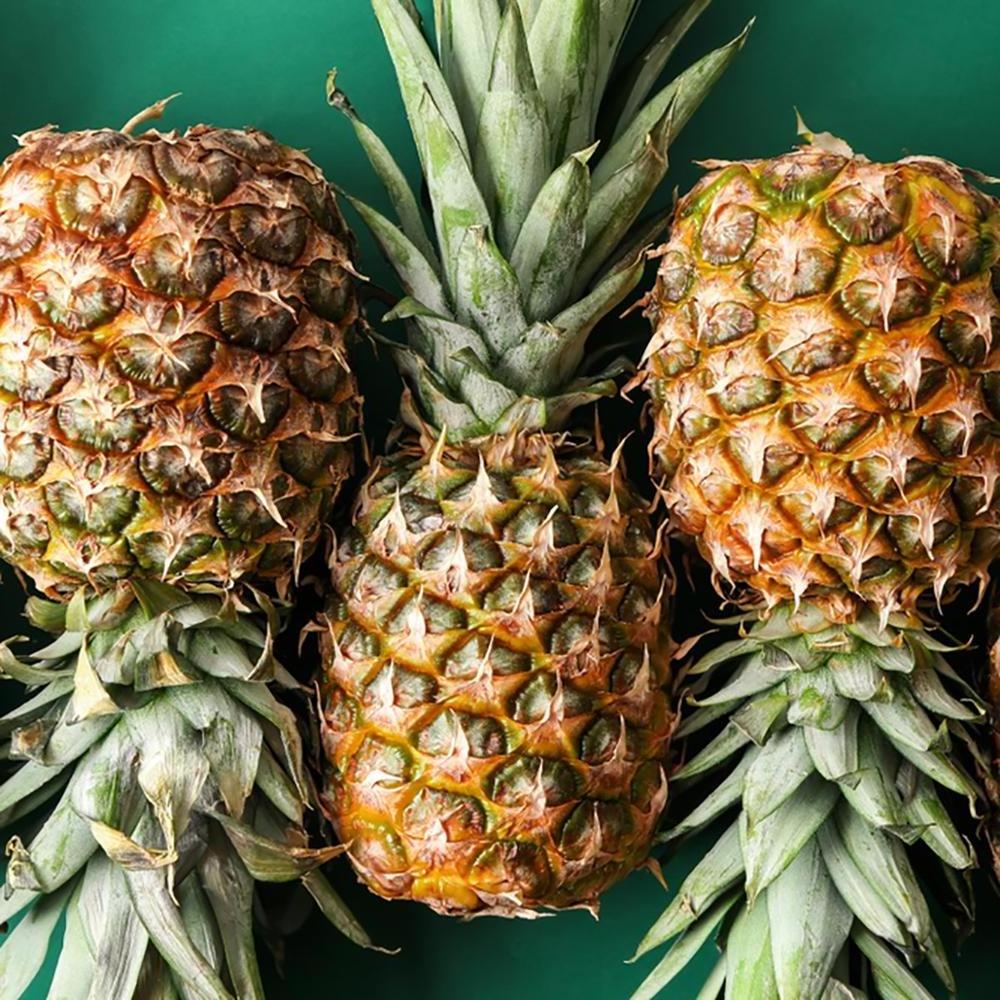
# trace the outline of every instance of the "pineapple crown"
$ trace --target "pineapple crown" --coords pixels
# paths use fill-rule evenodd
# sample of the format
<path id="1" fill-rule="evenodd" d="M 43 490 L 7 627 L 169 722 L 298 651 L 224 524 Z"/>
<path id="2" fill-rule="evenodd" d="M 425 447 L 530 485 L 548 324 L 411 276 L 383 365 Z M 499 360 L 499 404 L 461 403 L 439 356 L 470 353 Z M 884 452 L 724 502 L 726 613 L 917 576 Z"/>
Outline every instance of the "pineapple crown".
<path id="1" fill-rule="evenodd" d="M 701 59 L 660 90 L 656 87 L 670 55 L 711 0 L 685 0 L 631 66 L 618 67 L 621 44 L 642 0 L 434 0 L 437 54 L 428 42 L 412 0 L 371 0 L 392 58 L 427 186 L 435 236 L 432 240 L 416 196 L 384 143 L 363 123 L 330 74 L 327 98 L 349 118 L 369 160 L 387 191 L 399 221 L 394 223 L 368 205 L 350 198 L 393 266 L 407 295 L 385 318 L 407 320 L 407 344 L 392 346 L 421 412 L 404 404 L 404 417 L 440 428 L 454 441 L 519 430 L 560 430 L 576 407 L 615 392 L 620 361 L 583 375 L 585 345 L 594 327 L 635 289 L 645 269 L 645 249 L 666 226 L 669 211 L 641 218 L 667 171 L 669 146 L 745 42 L 750 26 L 731 42 Z"/>

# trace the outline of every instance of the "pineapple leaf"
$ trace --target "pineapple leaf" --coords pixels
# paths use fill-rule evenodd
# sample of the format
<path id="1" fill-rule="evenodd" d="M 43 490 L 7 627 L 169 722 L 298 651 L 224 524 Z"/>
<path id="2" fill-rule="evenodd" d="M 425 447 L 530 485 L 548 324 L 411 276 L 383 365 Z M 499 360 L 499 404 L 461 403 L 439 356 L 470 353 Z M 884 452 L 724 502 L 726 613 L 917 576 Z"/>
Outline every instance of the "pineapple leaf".
<path id="1" fill-rule="evenodd" d="M 376 946 L 368 934 L 356 919 L 330 884 L 321 871 L 315 870 L 305 874 L 300 881 L 315 901 L 324 915 L 339 932 L 359 946 L 372 950 L 393 954 Z"/>
<path id="2" fill-rule="evenodd" d="M 861 707 L 894 742 L 904 742 L 919 752 L 936 748 L 939 744 L 940 734 L 934 723 L 913 696 L 908 684 L 893 685 L 891 698 L 885 701 L 873 700 L 861 702 Z"/>
<path id="3" fill-rule="evenodd" d="M 841 724 L 833 729 L 829 730 L 809 725 L 802 727 L 807 747 L 816 770 L 827 780 L 838 781 L 846 775 L 856 772 L 859 766 L 858 743 L 858 724 L 860 717 L 860 711 L 855 705 L 851 705 Z"/>
<path id="4" fill-rule="evenodd" d="M 793 796 L 762 820 L 752 823 L 746 813 L 742 813 L 740 819 L 740 837 L 747 877 L 746 893 L 751 907 L 759 894 L 781 874 L 829 816 L 839 798 L 838 788 L 815 774 L 805 780 Z"/>
<path id="5" fill-rule="evenodd" d="M 600 188 L 640 153 L 649 135 L 671 104 L 676 104 L 672 130 L 666 140 L 666 148 L 684 127 L 718 80 L 744 46 L 754 22 L 752 20 L 740 35 L 724 46 L 710 53 L 687 69 L 650 100 L 607 152 L 595 169 L 593 181 L 595 188 Z"/>
<path id="6" fill-rule="evenodd" d="M 410 185 L 395 159 L 380 138 L 359 117 L 343 92 L 336 87 L 336 71 L 331 71 L 328 77 L 327 92 L 328 102 L 347 116 L 370 163 L 383 186 L 398 217 L 402 231 L 430 268 L 437 274 L 441 273 L 439 261 L 426 229 L 422 212 Z M 362 204 L 350 199 L 355 208 Z M 362 213 L 367 223 L 368 218 Z"/>
<path id="7" fill-rule="evenodd" d="M 444 261 L 444 269 L 453 297 L 457 297 L 459 286 L 457 271 L 459 255 L 468 230 L 477 226 L 487 229 L 491 227 L 490 215 L 474 177 L 468 158 L 429 90 L 425 90 L 420 107 L 426 178 L 433 206 L 438 239 Z"/>
<path id="8" fill-rule="evenodd" d="M 500 28 L 501 13 L 497 0 L 478 0 L 474 3 L 464 0 L 434 0 L 434 7 L 439 57 L 442 70 L 461 116 L 466 136 L 471 137 L 475 135 L 485 95 L 489 85 L 490 70 Z"/>
<path id="9" fill-rule="evenodd" d="M 773 668 L 766 663 L 761 650 L 746 657 L 737 668 L 729 682 L 714 694 L 708 697 L 694 699 L 695 705 L 708 707 L 737 700 L 741 700 L 771 689 L 781 682 L 784 676 L 782 672 Z"/>
<path id="10" fill-rule="evenodd" d="M 93 719 L 102 716 L 115 716 L 121 711 L 107 692 L 89 657 L 86 641 L 81 646 L 77 656 L 74 674 L 74 688 L 67 714 L 67 721 L 74 723 Z"/>
<path id="11" fill-rule="evenodd" d="M 586 246 L 583 260 L 577 272 L 574 288 L 574 295 L 582 295 L 592 279 L 608 261 L 639 217 L 666 174 L 668 167 L 666 152 L 676 106 L 672 102 L 650 132 L 641 148 L 633 159 L 601 185 L 597 180 L 596 171 L 592 181 L 593 193 L 586 220 Z"/>
<path id="12" fill-rule="evenodd" d="M 278 812 L 294 823 L 301 825 L 303 821 L 304 804 L 292 781 L 282 768 L 268 747 L 264 744 L 261 748 L 256 777 L 256 785 Z"/>
<path id="13" fill-rule="evenodd" d="M 834 822 L 831 818 L 819 830 L 818 841 L 825 863 L 837 890 L 860 922 L 877 935 L 903 948 L 908 944 L 908 937 L 904 927 L 852 858 Z"/>
<path id="14" fill-rule="evenodd" d="M 125 869 L 124 874 L 130 898 L 154 945 L 167 963 L 185 983 L 189 995 L 200 1000 L 233 1000 L 216 971 L 193 943 L 184 924 L 181 912 L 171 895 L 166 872 L 161 869 L 133 870 Z M 226 896 L 227 920 L 232 921 L 232 896 Z M 150 832 L 148 824 L 144 823 L 146 833 Z"/>
<path id="15" fill-rule="evenodd" d="M 768 908 L 763 900 L 758 904 L 739 911 L 726 940 L 725 954 L 727 970 L 727 989 L 733 997 L 752 997 L 756 1000 L 778 1000 L 779 996 L 772 958 L 772 944 Z"/>
<path id="16" fill-rule="evenodd" d="M 974 721 L 983 718 L 987 711 L 986 707 L 978 697 L 974 695 L 968 699 L 971 703 L 972 707 L 952 697 L 945 688 L 937 671 L 926 667 L 919 667 L 913 671 L 910 683 L 914 694 L 923 707 L 934 714 L 951 719 L 963 721 Z"/>
<path id="17" fill-rule="evenodd" d="M 918 751 L 909 744 L 889 734 L 890 741 L 901 756 L 939 784 L 953 791 L 966 796 L 972 801 L 982 798 L 982 791 L 979 787 L 958 764 L 954 762 L 948 754 L 939 750 Z"/>
<path id="18" fill-rule="evenodd" d="M 738 827 L 738 823 L 733 823 L 686 878 L 672 901 L 640 943 L 633 960 L 637 959 L 683 931 L 701 917 L 716 900 L 739 880 L 744 871 Z"/>
<path id="19" fill-rule="evenodd" d="M 224 949 L 219 928 L 208 898 L 197 872 L 185 878 L 177 890 L 178 900 L 185 925 L 188 929 L 193 943 L 216 971 L 221 970 Z"/>
<path id="20" fill-rule="evenodd" d="M 607 117 L 615 122 L 612 139 L 616 141 L 621 137 L 626 127 L 634 121 L 654 88 L 672 54 L 690 29 L 713 0 L 684 0 L 662 26 L 645 49 L 626 70 L 621 79 L 614 84 L 614 95 Z"/>
<path id="21" fill-rule="evenodd" d="M 697 954 L 716 928 L 733 907 L 739 898 L 739 892 L 731 892 L 721 899 L 687 929 L 633 994 L 630 1000 L 651 1000 L 681 972 Z"/>
<path id="22" fill-rule="evenodd" d="M 743 787 L 743 807 L 751 825 L 768 817 L 792 795 L 796 793 L 801 785 L 815 771 L 801 728 L 790 727 L 774 735 L 757 753 L 746 775 Z"/>
<path id="23" fill-rule="evenodd" d="M 685 763 L 673 776 L 675 781 L 683 781 L 704 773 L 719 766 L 737 751 L 751 742 L 751 737 L 731 721 L 724 730 L 694 757 Z"/>
<path id="24" fill-rule="evenodd" d="M 868 959 L 871 964 L 874 980 L 880 996 L 886 1000 L 934 1000 L 932 994 L 926 990 L 911 972 L 873 935 L 863 928 L 856 926 L 852 934 L 855 943 Z"/>
<path id="25" fill-rule="evenodd" d="M 0 1000 L 17 1000 L 23 996 L 41 969 L 48 951 L 49 942 L 60 918 L 69 900 L 71 888 L 67 886 L 57 892 L 41 898 L 8 936 L 0 949 Z"/>
<path id="26" fill-rule="evenodd" d="M 471 409 L 488 424 L 499 424 L 501 417 L 509 411 L 518 401 L 518 397 L 508 388 L 496 380 L 491 371 L 477 354 L 469 348 L 464 348 L 454 355 L 455 362 L 466 367 L 459 388 L 460 393 Z"/>
<path id="27" fill-rule="evenodd" d="M 242 1000 L 263 1000 L 264 992 L 256 957 L 252 919 L 254 887 L 251 875 L 229 843 L 214 829 L 198 868 L 209 904 L 215 916 L 236 994 Z"/>
<path id="28" fill-rule="evenodd" d="M 779 995 L 783 997 L 821 997 L 836 961 L 848 938 L 853 922 L 853 915 L 832 882 L 817 844 L 812 840 L 800 853 L 784 872 L 767 890 L 766 901 L 771 933 L 771 954 Z"/>
<path id="29" fill-rule="evenodd" d="M 67 907 L 66 926 L 62 946 L 49 989 L 48 1000 L 85 1000 L 90 994 L 90 989 L 96 969 L 94 957 L 90 949 L 80 911 L 80 902 L 84 884 L 82 880 L 77 883 Z"/>
<path id="30" fill-rule="evenodd" d="M 479 118 L 475 154 L 475 174 L 496 222 L 497 242 L 503 253 L 510 255 L 534 200 L 548 177 L 551 158 L 549 150 L 550 142 L 545 107 L 536 83 L 518 3 L 510 3 L 505 11 L 492 63 L 492 71 Z"/>
<path id="31" fill-rule="evenodd" d="M 427 160 L 428 139 L 425 127 L 425 95 L 429 93 L 440 117 L 464 156 L 468 158 L 469 150 L 459 113 L 447 83 L 431 49 L 418 26 L 399 0 L 372 0 L 372 5 L 395 67 L 401 94 L 418 150 L 425 167 L 425 173 L 429 172 Z"/>
<path id="32" fill-rule="evenodd" d="M 720 957 L 705 980 L 695 1000 L 717 1000 L 726 980 L 726 963 L 724 957 Z"/>
<path id="33" fill-rule="evenodd" d="M 668 830 L 661 838 L 663 842 L 669 842 L 687 834 L 703 828 L 718 818 L 727 810 L 740 802 L 744 788 L 744 780 L 750 767 L 759 756 L 761 751 L 755 747 L 750 747 L 733 770 L 720 784 L 679 823 Z"/>
<path id="34" fill-rule="evenodd" d="M 138 981 L 148 944 L 149 936 L 129 898 L 124 876 L 116 866 L 109 864 L 104 870 L 106 885 L 106 903 L 99 928 L 91 992 L 92 997 L 132 997 Z"/>
<path id="35" fill-rule="evenodd" d="M 921 831 L 921 838 L 949 867 L 960 870 L 975 866 L 975 854 L 966 839 L 962 837 L 942 802 L 932 781 L 908 762 L 901 767 L 897 780 L 903 794 L 903 808 L 910 824 Z"/>
<path id="36" fill-rule="evenodd" d="M 459 323 L 479 331 L 491 355 L 501 355 L 509 348 L 527 324 L 522 307 L 520 287 L 516 275 L 501 253 L 488 230 L 479 226 L 471 226 L 466 232 L 458 253 L 455 294 L 456 313 Z"/>
<path id="37" fill-rule="evenodd" d="M 627 33 L 639 8 L 639 0 L 599 0 L 599 35 L 597 59 L 597 104 L 604 92 Z M 595 119 L 598 109 L 596 105 L 594 111 Z"/>
<path id="38" fill-rule="evenodd" d="M 864 817 L 872 826 L 880 828 L 898 828 L 904 825 L 901 799 L 891 779 L 898 768 L 899 758 L 868 720 L 862 720 L 860 729 L 858 771 L 841 777 L 840 785 L 842 793 L 853 809 Z M 888 755 L 882 752 L 883 747 L 889 751 Z"/>
<path id="39" fill-rule="evenodd" d="M 591 131 L 598 99 L 598 76 L 596 72 L 600 30 L 599 0 L 541 0 L 528 33 L 529 46 L 537 80 L 546 108 L 552 140 L 553 162 L 559 162 L 568 155 L 591 144 Z"/>
<path id="40" fill-rule="evenodd" d="M 570 156 L 544 183 L 528 213 L 515 244 L 511 260 L 525 297 L 528 320 L 535 322 L 551 317 L 566 301 L 571 291 L 577 267 L 583 254 L 585 242 L 585 222 L 590 199 L 590 174 L 587 165 L 597 146 Z"/>

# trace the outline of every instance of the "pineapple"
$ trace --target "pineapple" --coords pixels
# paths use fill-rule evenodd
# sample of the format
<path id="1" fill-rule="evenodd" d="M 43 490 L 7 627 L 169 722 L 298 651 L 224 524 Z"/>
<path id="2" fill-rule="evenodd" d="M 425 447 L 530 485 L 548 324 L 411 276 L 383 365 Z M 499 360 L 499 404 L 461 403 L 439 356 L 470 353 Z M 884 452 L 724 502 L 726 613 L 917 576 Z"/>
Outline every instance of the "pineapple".
<path id="1" fill-rule="evenodd" d="M 437 2 L 437 58 L 410 4 L 374 0 L 374 8 L 394 61 L 432 203 L 437 242 L 429 238 L 415 198 L 389 154 L 331 82 L 331 101 L 347 114 L 397 207 L 399 226 L 364 204 L 356 204 L 397 271 L 407 296 L 387 317 L 407 320 L 408 343 L 393 348 L 407 383 L 400 439 L 361 489 L 354 520 L 332 555 L 333 592 L 322 629 L 321 731 L 329 769 L 324 805 L 361 878 L 383 898 L 420 900 L 443 914 L 531 916 L 541 907 L 596 909 L 599 893 L 645 860 L 667 794 L 663 763 L 673 723 L 665 600 L 669 582 L 648 511 L 625 479 L 619 452 L 605 460 L 599 441 L 571 431 L 573 410 L 616 391 L 616 367 L 599 371 L 584 363 L 589 333 L 636 288 L 645 268 L 644 247 L 664 221 L 640 222 L 641 213 L 666 173 L 668 144 L 743 44 L 745 33 L 649 97 L 668 55 L 706 3 L 685 3 L 618 89 L 622 104 L 603 101 L 635 0 Z M 598 134 L 614 137 L 598 156 Z"/>
<path id="2" fill-rule="evenodd" d="M 0 996 L 18 997 L 38 972 L 60 917 L 67 921 L 52 995 L 126 998 L 137 994 L 213 998 L 261 996 L 251 920 L 254 882 L 301 879 L 323 908 L 355 938 L 365 940 L 316 867 L 338 851 L 309 849 L 302 824 L 311 794 L 294 715 L 271 691 L 297 686 L 272 655 L 274 633 L 291 587 L 351 466 L 359 406 L 346 352 L 358 312 L 351 274 L 351 245 L 332 195 L 315 164 L 260 132 L 197 127 L 183 134 L 130 130 L 163 110 L 160 103 L 119 131 L 31 132 L 0 169 L 0 553 L 47 597 L 29 600 L 29 619 L 52 639 L 27 656 L 0 644 L 2 674 L 29 686 L 29 699 L 0 721 L 3 757 L 17 763 L 0 786 L 0 822 L 5 828 L 42 808 L 32 836 L 11 838 L 0 922 L 24 914 L 0 949 Z"/>
<path id="3" fill-rule="evenodd" d="M 1000 367 L 994 335 L 1000 324 L 994 277 L 1000 254 L 1000 210 L 950 163 L 920 156 L 889 164 L 873 164 L 830 135 L 811 136 L 811 144 L 775 160 L 708 164 L 712 172 L 681 202 L 647 307 L 655 329 L 642 375 L 651 394 L 654 426 L 651 454 L 677 527 L 694 540 L 716 576 L 750 606 L 737 637 L 706 654 L 689 669 L 692 711 L 677 731 L 683 737 L 722 720 L 723 729 L 672 775 L 677 788 L 705 780 L 698 804 L 665 835 L 672 840 L 729 815 L 731 823 L 640 946 L 640 954 L 681 935 L 635 996 L 653 997 L 719 927 L 724 953 L 701 996 L 752 996 L 756 1000 L 851 996 L 852 954 L 862 956 L 880 996 L 930 998 L 908 967 L 924 956 L 952 992 L 955 982 L 911 860 L 910 846 L 922 841 L 963 904 L 963 878 L 976 858 L 949 815 L 948 795 L 966 796 L 974 810 L 982 792 L 959 762 L 957 747 L 976 744 L 970 725 L 982 720 L 984 705 L 947 662 L 948 645 L 925 628 L 934 606 L 961 584 L 984 584 L 998 545 Z"/>

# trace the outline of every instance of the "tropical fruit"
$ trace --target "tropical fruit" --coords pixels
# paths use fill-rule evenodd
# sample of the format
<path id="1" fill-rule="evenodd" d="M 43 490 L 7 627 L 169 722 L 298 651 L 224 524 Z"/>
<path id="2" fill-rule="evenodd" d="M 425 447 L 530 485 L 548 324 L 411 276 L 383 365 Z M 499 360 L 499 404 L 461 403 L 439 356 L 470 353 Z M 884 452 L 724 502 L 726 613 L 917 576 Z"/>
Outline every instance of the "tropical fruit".
<path id="1" fill-rule="evenodd" d="M 672 722 L 666 604 L 669 580 L 649 514 L 625 479 L 619 452 L 608 462 L 598 441 L 570 430 L 574 409 L 616 391 L 617 369 L 586 363 L 588 335 L 638 285 L 646 265 L 644 247 L 663 224 L 662 213 L 649 224 L 639 217 L 665 175 L 669 143 L 740 48 L 745 35 L 700 61 L 650 98 L 668 54 L 706 4 L 687 3 L 607 100 L 623 36 L 638 5 L 634 0 L 555 0 L 501 4 L 444 0 L 436 5 L 437 57 L 409 4 L 374 0 L 374 8 L 392 55 L 429 190 L 437 239 L 431 242 L 417 203 L 385 146 L 365 127 L 332 80 L 331 100 L 349 115 L 398 212 L 399 226 L 364 204 L 356 204 L 398 273 L 407 296 L 387 318 L 407 320 L 408 342 L 393 349 L 407 382 L 400 443 L 373 471 L 332 556 L 333 592 L 323 626 L 322 739 L 329 763 L 326 808 L 362 879 L 384 897 L 418 899 L 444 913 L 530 915 L 539 907 L 596 907 L 599 893 L 645 860 L 667 794 L 663 768 Z M 613 138 L 599 157 L 598 136 Z"/>
<path id="2" fill-rule="evenodd" d="M 1000 210 L 952 164 L 921 156 L 886 165 L 871 163 L 831 136 L 821 134 L 796 152 L 767 161 L 709 164 L 711 171 L 680 204 L 647 307 L 655 329 L 642 374 L 651 394 L 654 425 L 651 453 L 676 525 L 694 539 L 717 579 L 751 607 L 738 637 L 709 652 L 691 668 L 693 711 L 677 731 L 682 736 L 722 723 L 721 731 L 673 775 L 680 788 L 701 777 L 708 791 L 667 836 L 691 833 L 728 814 L 734 823 L 688 880 L 639 950 L 683 934 L 637 995 L 650 997 L 672 979 L 693 949 L 720 925 L 725 952 L 704 994 L 788 998 L 848 994 L 851 941 L 866 959 L 881 996 L 929 997 L 907 967 L 925 954 L 950 990 L 955 983 L 911 860 L 910 846 L 921 840 L 937 856 L 956 893 L 975 856 L 953 822 L 938 789 L 977 800 L 980 790 L 960 764 L 959 746 L 976 744 L 970 725 L 982 719 L 983 704 L 947 663 L 948 642 L 927 629 L 935 606 L 961 584 L 984 584 L 999 542 L 997 497 L 1000 355 L 993 337 L 1000 320 L 993 275 L 1000 255 Z"/>
<path id="3" fill-rule="evenodd" d="M 25 914 L 0 949 L 0 993 L 18 997 L 40 969 L 59 919 L 67 919 L 52 995 L 118 997 L 150 994 L 220 998 L 261 996 L 252 922 L 254 882 L 302 879 L 327 912 L 363 941 L 316 867 L 338 850 L 309 850 L 302 821 L 311 796 L 294 715 L 271 690 L 297 686 L 273 655 L 273 639 L 301 562 L 314 547 L 333 500 L 351 468 L 359 405 L 346 353 L 358 312 L 351 276 L 351 243 L 332 195 L 315 164 L 260 132 L 196 127 L 182 134 L 130 130 L 163 110 L 161 103 L 123 129 L 60 134 L 51 129 L 26 134 L 0 174 L 0 553 L 50 599 L 28 601 L 29 619 L 52 640 L 27 655 L 0 645 L 0 670 L 29 687 L 30 698 L 0 721 L 4 758 L 16 763 L 0 787 L 0 822 L 22 833 L 11 840 L 1 920 Z"/>

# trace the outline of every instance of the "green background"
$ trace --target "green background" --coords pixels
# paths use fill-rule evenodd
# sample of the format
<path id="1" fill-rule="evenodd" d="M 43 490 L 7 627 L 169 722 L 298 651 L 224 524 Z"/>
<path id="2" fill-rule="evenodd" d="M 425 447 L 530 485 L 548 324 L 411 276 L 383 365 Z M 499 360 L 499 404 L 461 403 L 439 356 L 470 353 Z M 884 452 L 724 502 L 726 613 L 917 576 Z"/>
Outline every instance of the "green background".
<path id="1" fill-rule="evenodd" d="M 176 90 L 185 93 L 169 110 L 163 128 L 200 123 L 260 126 L 290 144 L 308 148 L 333 182 L 381 206 L 383 198 L 345 124 L 324 105 L 324 74 L 333 64 L 357 107 L 415 175 L 415 163 L 392 73 L 367 0 L 0 0 L 0 157 L 15 147 L 10 136 L 53 121 L 65 129 L 122 125 L 136 110 Z M 1000 109 L 1000 4 L 989 0 L 716 0 L 675 58 L 675 70 L 733 36 L 754 13 L 759 19 L 746 50 L 674 147 L 671 186 L 688 187 L 699 174 L 693 160 L 774 155 L 795 142 L 793 104 L 814 128 L 836 132 L 872 158 L 896 158 L 911 152 L 934 153 L 1000 176 L 1000 151 L 995 120 Z M 481 919 L 466 924 L 434 916 L 417 905 L 381 903 L 356 886 L 342 866 L 338 883 L 379 942 L 404 949 L 397 957 L 360 953 L 315 918 L 287 947 L 284 980 L 268 964 L 269 996 L 503 1000 L 574 997 L 608 1000 L 629 995 L 654 962 L 626 967 L 623 961 L 669 898 L 650 876 L 638 873 L 607 896 L 599 924 L 580 912 L 528 922 Z M 997 997 L 995 948 L 1000 927 L 1000 904 L 980 878 L 980 930 L 957 963 L 962 998 Z M 363 364 L 364 389 L 372 403 L 369 426 L 376 438 L 385 432 L 395 402 L 396 382 L 386 368 L 368 359 Z M 7 635 L 18 630 L 22 591 L 8 572 L 0 596 L 0 621 Z M 692 998 L 712 958 L 707 953 L 668 993 L 677 1000 Z M 648 0 L 632 41 L 636 45 L 673 4 Z M 379 283 L 392 285 L 387 270 L 364 238 L 362 267 Z M 668 861 L 666 875 L 675 887 L 697 854 L 690 848 Z M 38 983 L 28 996 L 44 997 L 44 984 Z"/>

